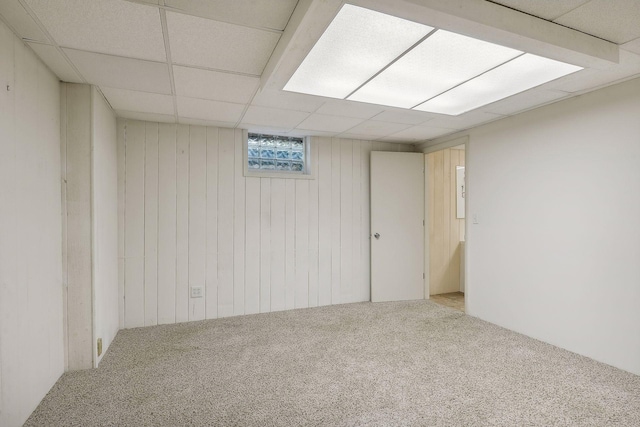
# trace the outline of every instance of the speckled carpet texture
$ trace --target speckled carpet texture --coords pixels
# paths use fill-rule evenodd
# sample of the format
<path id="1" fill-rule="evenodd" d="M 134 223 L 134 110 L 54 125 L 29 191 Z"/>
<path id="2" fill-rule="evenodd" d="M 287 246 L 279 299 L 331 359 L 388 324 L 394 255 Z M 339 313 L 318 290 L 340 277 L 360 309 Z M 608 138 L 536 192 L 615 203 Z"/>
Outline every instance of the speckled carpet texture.
<path id="1" fill-rule="evenodd" d="M 65 373 L 25 424 L 29 426 L 508 426 L 640 426 L 640 377 L 526 337 L 428 301 L 392 303 L 361 303 L 281 312 L 120 331 L 98 369 Z"/>

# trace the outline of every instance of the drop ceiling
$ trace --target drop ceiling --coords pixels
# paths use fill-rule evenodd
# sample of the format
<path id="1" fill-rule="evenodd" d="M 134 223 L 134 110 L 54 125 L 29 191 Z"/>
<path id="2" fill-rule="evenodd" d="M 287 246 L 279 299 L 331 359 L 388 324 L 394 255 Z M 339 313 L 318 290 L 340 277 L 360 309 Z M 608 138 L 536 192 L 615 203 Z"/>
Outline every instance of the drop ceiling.
<path id="1" fill-rule="evenodd" d="M 282 91 L 285 85 L 345 2 L 336 0 L 1 0 L 0 7 L 1 19 L 23 39 L 62 81 L 93 84 L 99 87 L 118 116 L 143 120 L 246 128 L 253 131 L 295 135 L 321 135 L 405 143 L 416 143 L 446 135 L 640 75 L 640 0 L 559 0 L 555 1 L 493 0 L 355 0 L 348 3 L 495 43 L 582 66 L 583 70 L 457 116 L 453 116 Z"/>

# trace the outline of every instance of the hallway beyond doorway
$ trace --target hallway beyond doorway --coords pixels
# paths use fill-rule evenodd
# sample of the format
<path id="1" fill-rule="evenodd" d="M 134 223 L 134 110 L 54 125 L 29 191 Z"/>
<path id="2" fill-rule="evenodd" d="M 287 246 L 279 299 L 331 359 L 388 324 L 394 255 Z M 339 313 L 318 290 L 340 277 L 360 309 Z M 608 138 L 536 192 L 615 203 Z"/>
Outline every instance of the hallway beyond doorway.
<path id="1" fill-rule="evenodd" d="M 431 301 L 436 303 L 442 305 L 458 310 L 465 313 L 465 307 L 464 292 L 453 292 L 451 293 L 447 293 L 435 295 L 430 296 Z"/>

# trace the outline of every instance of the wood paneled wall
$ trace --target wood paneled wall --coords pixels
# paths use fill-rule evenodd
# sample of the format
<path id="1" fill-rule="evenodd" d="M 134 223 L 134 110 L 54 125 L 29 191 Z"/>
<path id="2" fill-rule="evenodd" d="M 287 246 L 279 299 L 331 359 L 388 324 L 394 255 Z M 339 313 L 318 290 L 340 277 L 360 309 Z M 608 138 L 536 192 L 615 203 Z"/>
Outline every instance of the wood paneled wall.
<path id="1" fill-rule="evenodd" d="M 242 130 L 121 120 L 118 124 L 119 152 L 119 208 L 121 325 L 126 328 L 370 300 L 369 223 L 369 160 L 371 151 L 410 151 L 414 147 L 406 145 L 343 139 L 313 137 L 311 143 L 311 164 L 316 179 L 293 179 L 244 177 Z M 204 287 L 204 298 L 189 298 L 192 285 Z"/>
<path id="2" fill-rule="evenodd" d="M 63 212 L 63 263 L 66 283 L 65 294 L 65 330 L 67 362 L 66 366 L 68 370 L 88 369 L 93 367 L 93 285 L 92 204 L 92 111 L 91 86 L 86 84 L 74 84 L 62 83 L 60 91 L 61 101 L 60 109 L 61 113 L 62 190 L 64 198 L 62 202 Z"/>
<path id="3" fill-rule="evenodd" d="M 86 84 L 60 83 L 60 90 L 62 189 L 63 230 L 62 251 L 62 263 L 65 280 L 67 284 L 64 296 L 66 367 L 69 371 L 97 367 L 119 329 L 117 273 L 117 190 L 116 117 L 109 105 L 97 88 Z M 102 354 L 97 354 L 97 339 L 102 339 Z"/>
<path id="4" fill-rule="evenodd" d="M 61 223 L 60 92 L 58 80 L 27 45 L 0 20 L 0 186 L 0 426 L 7 427 L 21 426 L 64 371 L 63 320 L 63 289 Z"/>
<path id="5" fill-rule="evenodd" d="M 464 240 L 465 220 L 456 218 L 456 166 L 465 166 L 465 151 L 457 149 L 447 149 L 427 154 L 428 190 L 429 252 L 429 263 L 430 295 L 460 291 L 460 241 Z"/>

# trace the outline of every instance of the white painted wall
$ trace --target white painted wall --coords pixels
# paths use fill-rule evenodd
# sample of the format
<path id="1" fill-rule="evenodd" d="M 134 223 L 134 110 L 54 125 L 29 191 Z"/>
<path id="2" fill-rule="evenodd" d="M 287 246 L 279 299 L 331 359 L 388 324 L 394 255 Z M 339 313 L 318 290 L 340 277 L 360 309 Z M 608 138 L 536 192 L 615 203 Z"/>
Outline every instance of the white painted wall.
<path id="1" fill-rule="evenodd" d="M 467 221 L 467 311 L 472 315 L 640 375 L 640 95 L 640 80 L 636 79 L 509 118 L 472 130 L 467 154 L 468 214 L 478 216 L 479 224 Z"/>
<path id="2" fill-rule="evenodd" d="M 20 426 L 64 371 L 61 239 L 60 131 L 59 88 L 58 80 L 37 58 L 35 54 L 0 21 L 0 425 L 4 427 Z"/>
<path id="3" fill-rule="evenodd" d="M 117 153 L 116 118 L 110 107 L 98 90 L 90 85 L 62 83 L 61 88 L 61 146 L 64 184 L 63 189 L 63 271 L 67 284 L 65 299 L 65 317 L 67 361 L 67 370 L 95 368 L 119 329 L 117 246 Z M 97 339 L 102 338 L 102 354 L 97 356 Z"/>
<path id="4" fill-rule="evenodd" d="M 316 180 L 243 177 L 242 130 L 118 120 L 120 277 L 122 325 L 127 328 L 315 306 L 369 300 L 369 153 L 373 150 L 400 151 L 414 148 L 406 145 L 325 138 L 312 138 L 312 167 L 316 172 Z M 190 298 L 189 286 L 205 287 L 205 298 Z"/>
<path id="5" fill-rule="evenodd" d="M 92 171 L 93 193 L 92 197 L 93 259 L 93 352 L 94 367 L 98 365 L 119 329 L 118 282 L 118 264 L 117 239 L 118 233 L 117 184 L 117 153 L 116 118 L 111 108 L 98 90 L 92 87 Z M 102 338 L 102 354 L 98 357 L 96 340 Z"/>
<path id="6" fill-rule="evenodd" d="M 93 367 L 93 348 L 92 257 L 92 175 L 91 123 L 92 117 L 91 86 L 84 84 L 75 84 L 61 83 L 61 139 L 63 191 L 63 271 L 66 285 L 65 292 L 65 322 L 66 370 L 87 369 Z"/>

